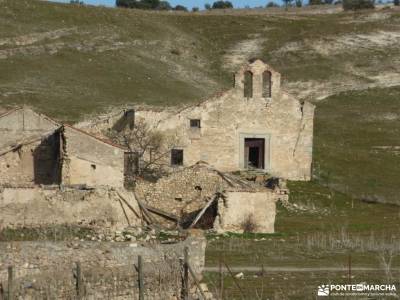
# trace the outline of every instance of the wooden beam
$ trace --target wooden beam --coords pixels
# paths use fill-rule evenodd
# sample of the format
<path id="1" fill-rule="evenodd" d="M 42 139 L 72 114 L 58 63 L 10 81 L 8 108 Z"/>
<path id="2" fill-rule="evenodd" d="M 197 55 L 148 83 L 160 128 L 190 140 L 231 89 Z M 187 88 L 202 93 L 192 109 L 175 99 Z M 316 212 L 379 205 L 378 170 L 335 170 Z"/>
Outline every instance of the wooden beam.
<path id="1" fill-rule="evenodd" d="M 176 215 L 168 213 L 162 210 L 155 208 L 143 203 L 141 203 L 147 210 L 156 214 L 172 220 L 176 222 L 179 222 L 179 217 L 176 216 Z"/>
<path id="2" fill-rule="evenodd" d="M 199 220 L 203 215 L 207 209 L 211 206 L 211 204 L 219 198 L 219 193 L 215 194 L 213 198 L 207 202 L 207 203 L 203 208 L 198 214 L 191 224 L 188 228 L 192 228 Z"/>

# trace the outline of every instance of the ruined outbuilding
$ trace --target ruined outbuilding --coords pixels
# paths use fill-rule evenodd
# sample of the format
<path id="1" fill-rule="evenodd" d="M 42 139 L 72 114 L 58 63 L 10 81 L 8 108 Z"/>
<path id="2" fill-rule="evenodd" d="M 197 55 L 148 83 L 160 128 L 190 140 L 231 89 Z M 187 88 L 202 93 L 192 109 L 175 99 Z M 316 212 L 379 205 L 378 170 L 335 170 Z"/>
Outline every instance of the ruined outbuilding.
<path id="1" fill-rule="evenodd" d="M 136 193 L 137 197 L 144 200 L 148 205 L 175 215 L 183 228 L 191 228 L 214 229 L 219 232 L 242 232 L 247 230 L 246 226 L 253 225 L 252 231 L 274 233 L 274 226 L 276 210 L 275 203 L 282 196 L 274 190 L 269 189 L 231 174 L 223 173 L 203 162 L 199 162 L 194 165 L 175 172 L 168 176 L 160 179 L 154 183 L 143 180 L 137 182 Z M 168 218 L 160 216 L 157 220 L 162 223 L 168 222 Z M 169 217 L 170 222 L 174 221 Z"/>
<path id="2" fill-rule="evenodd" d="M 71 126 L 60 124 L 44 115 L 35 112 L 28 108 L 19 108 L 0 116 L 0 184 L 10 186 L 54 185 L 77 185 L 122 187 L 124 180 L 124 155 L 125 149 L 119 146 L 98 138 Z"/>

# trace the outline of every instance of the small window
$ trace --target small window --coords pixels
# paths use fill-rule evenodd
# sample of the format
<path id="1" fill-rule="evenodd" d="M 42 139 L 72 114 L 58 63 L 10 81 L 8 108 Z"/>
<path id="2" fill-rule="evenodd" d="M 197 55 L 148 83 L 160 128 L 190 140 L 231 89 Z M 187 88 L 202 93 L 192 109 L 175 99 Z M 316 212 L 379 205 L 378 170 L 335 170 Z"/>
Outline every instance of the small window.
<path id="1" fill-rule="evenodd" d="M 190 122 L 190 127 L 193 128 L 200 128 L 201 123 L 200 119 L 191 119 Z"/>
<path id="2" fill-rule="evenodd" d="M 91 164 L 91 166 L 92 170 L 96 170 L 96 165 L 95 164 Z"/>
<path id="3" fill-rule="evenodd" d="M 253 75 L 251 71 L 246 71 L 244 74 L 244 97 L 248 98 L 252 98 L 253 96 Z"/>
<path id="4" fill-rule="evenodd" d="M 171 152 L 171 165 L 174 166 L 179 166 L 183 165 L 183 150 L 181 149 L 172 149 Z"/>

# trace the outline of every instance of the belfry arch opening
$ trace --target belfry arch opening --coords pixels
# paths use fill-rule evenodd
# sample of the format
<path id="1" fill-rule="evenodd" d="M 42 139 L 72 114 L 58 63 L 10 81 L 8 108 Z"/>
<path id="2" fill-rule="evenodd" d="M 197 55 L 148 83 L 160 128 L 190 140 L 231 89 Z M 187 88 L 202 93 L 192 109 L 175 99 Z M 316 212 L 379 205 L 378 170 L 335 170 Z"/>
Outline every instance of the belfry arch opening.
<path id="1" fill-rule="evenodd" d="M 264 71 L 262 75 L 262 97 L 266 98 L 270 98 L 272 94 L 272 89 L 271 91 L 272 85 L 272 75 L 270 71 Z"/>
<path id="2" fill-rule="evenodd" d="M 244 97 L 247 98 L 252 98 L 253 96 L 253 74 L 251 71 L 248 71 L 244 72 Z"/>

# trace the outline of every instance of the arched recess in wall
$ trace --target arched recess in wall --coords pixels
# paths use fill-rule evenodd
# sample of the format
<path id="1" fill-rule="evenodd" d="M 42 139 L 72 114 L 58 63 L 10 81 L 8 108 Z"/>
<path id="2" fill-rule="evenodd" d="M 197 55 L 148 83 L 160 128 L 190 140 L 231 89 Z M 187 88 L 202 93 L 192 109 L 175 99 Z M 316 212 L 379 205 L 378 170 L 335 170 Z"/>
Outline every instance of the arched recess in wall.
<path id="1" fill-rule="evenodd" d="M 253 95 L 253 74 L 251 71 L 248 71 L 244 72 L 244 97 L 249 98 L 251 98 Z"/>
<path id="2" fill-rule="evenodd" d="M 272 93 L 271 89 L 272 85 L 272 75 L 270 71 L 264 71 L 262 75 L 262 79 L 263 84 L 262 95 L 264 98 L 268 98 L 271 97 Z"/>

